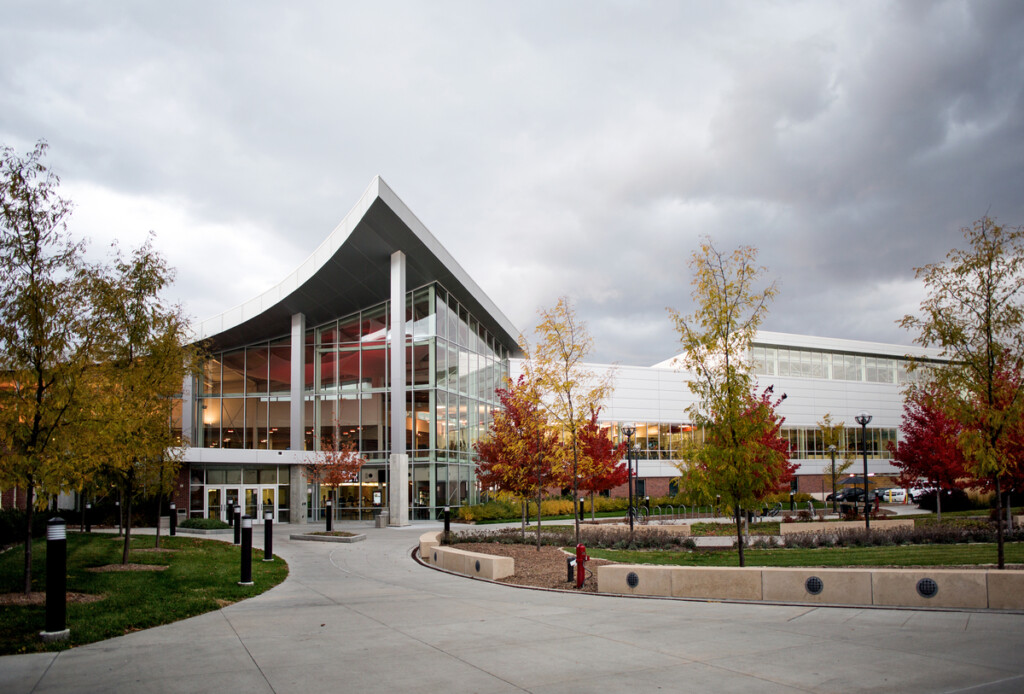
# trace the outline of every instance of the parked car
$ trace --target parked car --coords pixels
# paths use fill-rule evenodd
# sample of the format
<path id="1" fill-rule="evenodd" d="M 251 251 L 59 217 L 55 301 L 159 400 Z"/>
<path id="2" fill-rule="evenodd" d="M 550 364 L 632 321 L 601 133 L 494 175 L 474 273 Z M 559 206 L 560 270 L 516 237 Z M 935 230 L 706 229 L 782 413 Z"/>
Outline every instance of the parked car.
<path id="1" fill-rule="evenodd" d="M 882 501 L 889 503 L 905 503 L 908 497 L 907 490 L 899 488 L 885 489 L 881 494 Z"/>
<path id="2" fill-rule="evenodd" d="M 864 492 L 863 487 L 849 487 L 841 490 L 835 494 L 836 501 L 843 503 L 861 502 L 863 498 Z M 870 490 L 868 496 L 869 502 L 874 502 L 876 498 L 876 491 Z M 833 495 L 829 494 L 825 500 L 832 501 Z"/>
<path id="3" fill-rule="evenodd" d="M 931 491 L 935 491 L 933 487 L 919 486 L 915 486 L 907 489 L 908 496 L 911 502 L 917 502 L 921 496 Z"/>

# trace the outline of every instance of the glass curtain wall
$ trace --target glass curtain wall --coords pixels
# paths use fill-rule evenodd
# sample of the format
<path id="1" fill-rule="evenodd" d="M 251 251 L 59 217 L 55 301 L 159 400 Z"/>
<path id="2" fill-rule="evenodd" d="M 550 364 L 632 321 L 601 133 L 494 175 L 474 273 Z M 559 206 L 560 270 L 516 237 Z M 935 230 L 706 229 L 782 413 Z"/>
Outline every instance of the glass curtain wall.
<path id="1" fill-rule="evenodd" d="M 508 352 L 473 315 L 440 285 L 432 284 L 408 292 L 406 302 L 406 402 L 401 404 L 405 412 L 407 452 L 410 458 L 410 504 L 413 519 L 436 518 L 444 506 L 456 506 L 477 501 L 472 445 L 484 435 L 497 402 L 494 393 L 508 377 Z M 387 470 L 390 441 L 389 302 L 382 302 L 358 312 L 308 328 L 305 341 L 303 448 L 310 452 L 352 443 L 368 461 L 358 481 L 334 490 L 312 486 L 307 489 L 309 516 L 320 519 L 326 498 L 333 499 L 339 518 L 368 518 L 387 504 Z M 205 363 L 198 401 L 202 424 L 196 431 L 196 445 L 214 448 L 287 449 L 290 442 L 290 394 L 291 350 L 289 336 L 215 354 Z"/>

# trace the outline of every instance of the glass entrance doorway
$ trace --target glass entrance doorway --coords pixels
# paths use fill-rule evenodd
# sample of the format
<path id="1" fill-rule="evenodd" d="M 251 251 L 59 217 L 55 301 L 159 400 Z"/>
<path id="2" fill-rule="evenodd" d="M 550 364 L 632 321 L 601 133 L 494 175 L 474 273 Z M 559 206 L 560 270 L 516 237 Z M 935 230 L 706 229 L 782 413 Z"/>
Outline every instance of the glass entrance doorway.
<path id="1" fill-rule="evenodd" d="M 203 515 L 208 518 L 217 518 L 229 524 L 232 520 L 229 515 L 233 510 L 235 506 L 241 505 L 243 514 L 251 517 L 254 524 L 262 524 L 267 511 L 272 512 L 272 520 L 278 521 L 277 508 L 278 487 L 274 486 L 256 486 L 243 485 L 239 486 L 208 486 L 206 490 L 206 508 Z"/>

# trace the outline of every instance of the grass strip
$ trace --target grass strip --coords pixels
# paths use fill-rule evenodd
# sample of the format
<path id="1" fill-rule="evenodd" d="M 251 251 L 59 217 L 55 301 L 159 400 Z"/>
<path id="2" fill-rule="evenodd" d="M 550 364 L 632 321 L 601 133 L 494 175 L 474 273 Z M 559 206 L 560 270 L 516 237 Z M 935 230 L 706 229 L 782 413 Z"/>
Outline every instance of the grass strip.
<path id="1" fill-rule="evenodd" d="M 691 532 L 691 536 L 709 536 L 732 537 L 736 537 L 736 528 L 734 523 L 692 523 L 690 526 Z M 749 524 L 749 531 L 751 535 L 767 535 L 778 536 L 780 533 L 780 522 L 756 522 Z"/>
<path id="2" fill-rule="evenodd" d="M 747 548 L 744 552 L 747 566 L 776 567 L 836 567 L 859 566 L 890 567 L 931 566 L 954 566 L 996 564 L 998 547 L 993 543 L 916 545 L 801 549 L 797 548 L 763 550 Z M 590 556 L 622 563 L 641 564 L 726 567 L 738 565 L 737 550 L 656 551 L 587 549 Z M 1006 543 L 1005 556 L 1007 564 L 1024 564 L 1024 543 Z"/>
<path id="3" fill-rule="evenodd" d="M 169 568 L 161 571 L 131 571 L 91 572 L 89 568 L 120 563 L 123 539 L 109 534 L 69 533 L 67 545 L 67 591 L 106 596 L 95 603 L 67 603 L 67 624 L 71 633 L 69 642 L 46 644 L 37 637 L 45 622 L 45 606 L 0 606 L 0 654 L 24 653 L 54 650 L 90 643 L 176 621 L 214 610 L 263 592 L 283 581 L 288 575 L 288 565 L 278 556 L 274 562 L 262 562 L 263 551 L 254 548 L 252 568 L 253 586 L 240 587 L 240 548 L 220 541 L 181 536 L 161 538 L 161 548 L 175 551 L 135 551 L 154 547 L 155 537 L 145 535 L 133 537 L 129 562 L 135 564 L 162 564 Z M 24 565 L 24 546 L 16 546 L 0 556 L 0 594 L 20 592 Z M 46 542 L 33 543 L 33 591 L 45 591 Z"/>

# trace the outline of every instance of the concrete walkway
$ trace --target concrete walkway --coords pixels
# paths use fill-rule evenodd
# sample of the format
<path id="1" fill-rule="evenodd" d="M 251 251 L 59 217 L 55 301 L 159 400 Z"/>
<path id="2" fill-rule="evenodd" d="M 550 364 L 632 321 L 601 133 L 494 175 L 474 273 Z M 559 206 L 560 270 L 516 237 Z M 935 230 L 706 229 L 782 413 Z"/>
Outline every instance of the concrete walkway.
<path id="1" fill-rule="evenodd" d="M 525 590 L 448 575 L 417 564 L 409 556 L 421 533 L 438 526 L 420 524 L 407 529 L 366 529 L 367 541 L 347 545 L 288 541 L 282 531 L 274 549 L 290 563 L 291 574 L 283 584 L 251 600 L 181 622 L 62 652 L 0 658 L 0 692 L 298 692 L 374 690 L 384 692 L 643 692 L 657 689 L 718 692 L 1024 692 L 1024 616 L 1005 614 L 779 606 L 608 597 Z"/>

